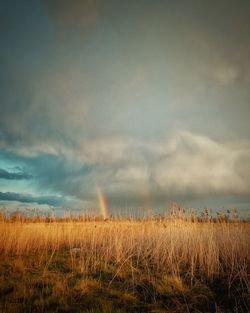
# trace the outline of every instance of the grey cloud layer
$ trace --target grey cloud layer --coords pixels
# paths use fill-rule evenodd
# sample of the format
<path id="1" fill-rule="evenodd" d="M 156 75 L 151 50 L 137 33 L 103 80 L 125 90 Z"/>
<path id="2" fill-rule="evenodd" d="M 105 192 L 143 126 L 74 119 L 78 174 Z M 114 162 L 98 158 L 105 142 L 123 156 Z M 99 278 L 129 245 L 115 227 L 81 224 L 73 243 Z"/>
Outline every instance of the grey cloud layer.
<path id="1" fill-rule="evenodd" d="M 202 1 L 114 1 L 45 0 L 47 1 L 16 3 L 16 10 L 6 1 L 2 10 L 4 18 L 2 24 L 5 31 L 2 37 L 0 55 L 4 62 L 0 76 L 0 147 L 3 156 L 7 154 L 13 158 L 13 166 L 22 162 L 32 176 L 32 188 L 36 191 L 75 197 L 88 204 L 95 200 L 95 189 L 98 184 L 108 193 L 110 201 L 138 198 L 171 198 L 232 195 L 246 199 L 250 191 L 249 152 L 250 130 L 249 126 L 250 40 L 250 1 L 217 1 L 213 3 Z M 10 188 L 14 188 L 14 181 L 28 178 L 25 173 L 11 173 L 4 167 L 0 172 L 0 177 L 11 180 Z"/>
<path id="2" fill-rule="evenodd" d="M 20 7 L 18 19 L 12 9 L 6 10 L 6 19 L 12 25 L 19 24 L 15 33 L 7 23 L 3 44 L 5 48 L 1 51 L 4 62 L 1 83 L 0 141 L 2 145 L 16 144 L 21 146 L 27 142 L 32 145 L 38 141 L 45 145 L 49 141 L 62 142 L 66 145 L 78 143 L 84 137 L 97 137 L 103 134 L 108 136 L 112 134 L 155 137 L 172 129 L 190 129 L 195 132 L 200 132 L 215 138 L 232 136 L 248 138 L 250 133 L 248 118 L 250 113 L 249 104 L 250 98 L 248 87 L 250 80 L 249 42 L 250 22 L 250 10 L 248 1 L 217 1 L 215 5 L 197 1 L 184 2 L 156 1 L 121 2 L 111 1 L 104 2 L 98 1 L 53 1 L 45 1 L 45 6 L 37 5 Z M 83 25 L 78 25 L 78 20 L 86 20 L 93 10 L 99 12 L 97 25 L 90 30 Z M 62 24 L 66 35 L 58 38 L 50 18 L 57 23 Z M 79 27 L 72 28 L 68 25 L 68 21 L 76 22 Z M 28 23 L 22 25 L 20 20 L 22 16 Z"/>
<path id="3" fill-rule="evenodd" d="M 249 196 L 250 184 L 249 174 L 250 162 L 250 143 L 248 142 L 234 144 L 230 143 L 217 142 L 206 137 L 185 131 L 177 133 L 173 137 L 160 141 L 154 141 L 150 142 L 127 137 L 108 138 L 95 140 L 85 141 L 78 148 L 70 149 L 63 147 L 46 147 L 42 151 L 40 146 L 27 147 L 15 152 L 23 154 L 23 158 L 35 177 L 37 185 L 50 191 L 75 197 L 90 204 L 95 202 L 96 194 L 96 186 L 103 188 L 107 194 L 111 203 L 116 201 L 119 197 L 125 201 L 125 199 L 141 198 L 142 203 L 144 197 L 151 197 L 165 201 L 170 197 L 174 198 L 197 197 L 212 195 L 218 195 L 244 197 Z M 51 155 L 46 155 L 47 151 L 51 151 Z"/>
<path id="4" fill-rule="evenodd" d="M 226 194 L 246 194 L 249 192 L 250 182 L 249 176 L 243 174 L 239 167 L 240 160 L 245 158 L 245 164 L 241 167 L 249 168 L 250 147 L 233 147 L 229 144 L 219 143 L 212 140 L 206 137 L 182 131 L 168 140 L 157 142 L 149 142 L 123 138 L 100 140 L 92 142 L 85 142 L 79 151 L 74 151 L 73 155 L 77 156 L 83 162 L 91 165 L 95 169 L 91 174 L 95 175 L 98 183 L 104 186 L 107 191 L 111 194 L 126 192 L 131 193 L 143 192 L 146 188 L 160 194 L 188 194 L 186 193 L 199 194 L 219 193 Z"/>

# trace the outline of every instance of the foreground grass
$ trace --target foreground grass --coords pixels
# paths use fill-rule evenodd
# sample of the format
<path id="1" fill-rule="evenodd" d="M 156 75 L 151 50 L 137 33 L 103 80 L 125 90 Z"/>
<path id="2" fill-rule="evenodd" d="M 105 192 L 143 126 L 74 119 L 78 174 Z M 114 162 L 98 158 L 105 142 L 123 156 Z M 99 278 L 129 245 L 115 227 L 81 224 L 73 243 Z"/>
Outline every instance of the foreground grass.
<path id="1" fill-rule="evenodd" d="M 249 273 L 249 239 L 250 231 L 248 222 L 195 222 L 178 219 L 149 220 L 144 221 L 122 220 L 55 223 L 18 223 L 0 222 L 0 293 L 1 297 L 0 312 L 103 312 L 108 313 L 119 312 L 249 312 L 250 286 Z"/>

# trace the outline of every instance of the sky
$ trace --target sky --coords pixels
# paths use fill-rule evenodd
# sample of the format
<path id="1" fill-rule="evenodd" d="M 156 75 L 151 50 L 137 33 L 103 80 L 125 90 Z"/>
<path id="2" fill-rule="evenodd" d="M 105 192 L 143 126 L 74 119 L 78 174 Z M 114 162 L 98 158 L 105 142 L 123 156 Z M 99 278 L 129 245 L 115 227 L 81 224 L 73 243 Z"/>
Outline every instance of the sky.
<path id="1" fill-rule="evenodd" d="M 0 5 L 0 207 L 8 209 L 35 207 L 44 212 L 53 207 L 62 212 L 66 208 L 94 212 L 98 207 L 97 188 L 106 194 L 108 205 L 113 210 L 135 210 L 152 208 L 160 213 L 174 201 L 186 207 L 220 209 L 237 207 L 244 215 L 249 213 L 250 201 L 250 1 L 214 0 L 210 1 L 150 0 L 70 0 L 2 0 Z"/>

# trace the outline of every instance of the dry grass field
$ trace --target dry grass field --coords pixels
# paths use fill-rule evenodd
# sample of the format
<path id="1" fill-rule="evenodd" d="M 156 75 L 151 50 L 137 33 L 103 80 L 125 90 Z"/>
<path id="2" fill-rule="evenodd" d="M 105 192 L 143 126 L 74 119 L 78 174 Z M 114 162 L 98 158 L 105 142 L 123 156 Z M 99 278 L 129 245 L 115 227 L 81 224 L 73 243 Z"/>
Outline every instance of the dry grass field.
<path id="1" fill-rule="evenodd" d="M 201 219 L 180 217 L 176 215 L 170 218 L 124 219 L 111 219 L 107 220 L 95 219 L 66 219 L 42 220 L 38 218 L 29 220 L 12 219 L 2 218 L 0 225 L 0 312 L 84 312 L 89 313 L 162 312 L 249 312 L 250 279 L 249 275 L 250 253 L 250 224 L 246 221 L 205 218 Z"/>

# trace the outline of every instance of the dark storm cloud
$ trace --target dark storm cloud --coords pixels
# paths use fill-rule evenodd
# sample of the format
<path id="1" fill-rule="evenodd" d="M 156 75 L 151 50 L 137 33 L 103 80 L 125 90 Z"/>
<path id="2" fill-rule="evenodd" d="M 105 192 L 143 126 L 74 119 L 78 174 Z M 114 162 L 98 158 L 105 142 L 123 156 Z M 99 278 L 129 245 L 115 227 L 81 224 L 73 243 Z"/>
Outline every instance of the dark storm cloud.
<path id="1" fill-rule="evenodd" d="M 1 44 L 0 55 L 1 59 L 0 86 L 0 103 L 1 108 L 0 119 L 0 145 L 12 145 L 31 142 L 32 135 L 37 136 L 39 129 L 37 121 L 39 118 L 39 111 L 35 108 L 32 100 L 38 80 L 46 63 L 48 47 L 51 37 L 51 25 L 44 15 L 44 11 L 39 1 L 27 1 L 24 3 L 17 1 L 3 1 L 1 4 L 0 14 L 1 18 Z"/>
<path id="2" fill-rule="evenodd" d="M 0 168 L 0 179 L 15 180 L 30 179 L 32 176 L 26 173 L 22 172 L 10 172 L 6 170 Z"/>
<path id="3" fill-rule="evenodd" d="M 48 189 L 52 192 L 58 192 L 62 194 L 73 196 L 85 200 L 85 197 L 90 186 L 83 184 L 83 177 L 87 176 L 91 169 L 90 167 L 84 165 L 77 160 L 73 160 L 62 155 L 61 156 L 55 155 L 40 155 L 37 157 L 31 158 L 27 160 L 27 165 L 36 177 L 37 184 L 40 188 L 44 189 Z"/>
<path id="4" fill-rule="evenodd" d="M 178 198 L 187 201 L 216 195 L 220 197 L 231 194 L 238 200 L 249 195 L 249 149 L 250 131 L 249 127 L 250 101 L 249 87 L 250 81 L 250 1 L 151 1 L 147 0 L 129 1 L 46 0 L 42 1 L 5 1 L 0 11 L 2 32 L 0 53 L 2 64 L 0 75 L 0 146 L 4 160 L 25 168 L 32 176 L 32 185 L 24 187 L 36 191 L 75 197 L 82 200 L 94 200 L 96 184 L 100 184 L 114 204 L 127 201 L 132 204 L 151 199 L 152 203 L 163 203 L 165 199 Z M 1 176 L 17 177 L 2 166 Z"/>
<path id="5" fill-rule="evenodd" d="M 67 145 L 78 143 L 84 135 L 98 136 L 104 132 L 111 134 L 115 133 L 132 132 L 142 134 L 152 129 L 153 136 L 163 131 L 164 127 L 172 127 L 176 125 L 176 120 L 197 132 L 201 130 L 213 135 L 228 133 L 231 128 L 233 133 L 248 137 L 249 94 L 246 89 L 250 81 L 249 46 L 248 35 L 250 31 L 249 5 L 248 1 L 217 1 L 213 4 L 205 1 L 154 1 L 123 2 L 113 1 L 102 2 L 84 1 L 53 1 L 45 1 L 45 7 L 27 2 L 26 6 L 16 4 L 16 11 L 10 5 L 3 11 L 5 16 L 3 24 L 5 31 L 3 45 L 5 49 L 1 85 L 1 121 L 0 137 L 3 144 L 33 145 L 37 141 L 54 144 L 60 141 Z M 68 23 L 81 20 L 93 11 L 100 10 L 100 23 L 94 32 L 88 35 L 88 41 L 82 40 L 76 29 L 61 41 L 54 37 L 49 19 L 55 20 L 61 25 L 65 19 L 65 29 L 69 28 Z M 177 101 L 179 97 L 186 98 L 174 108 L 169 108 L 170 104 Z M 202 119 L 205 115 L 212 119 L 215 126 L 211 129 L 210 124 Z M 157 105 L 153 111 L 150 96 Z M 149 115 L 145 114 L 141 117 L 140 111 L 151 111 Z M 174 65 L 167 64 L 167 57 Z M 48 19 L 43 15 L 48 10 Z M 167 119 L 166 115 L 171 115 L 172 119 Z M 108 122 L 112 114 L 112 123 Z M 127 119 L 131 120 L 128 128 Z M 142 126 L 151 123 L 150 127 Z"/>
<path id="6" fill-rule="evenodd" d="M 65 200 L 63 197 L 49 196 L 39 196 L 41 197 L 31 195 L 29 194 L 22 194 L 11 192 L 0 192 L 0 200 L 3 201 L 16 201 L 24 203 L 30 203 L 45 204 L 55 206 L 61 206 L 64 202 L 65 204 Z"/>

